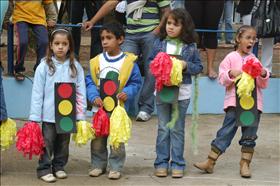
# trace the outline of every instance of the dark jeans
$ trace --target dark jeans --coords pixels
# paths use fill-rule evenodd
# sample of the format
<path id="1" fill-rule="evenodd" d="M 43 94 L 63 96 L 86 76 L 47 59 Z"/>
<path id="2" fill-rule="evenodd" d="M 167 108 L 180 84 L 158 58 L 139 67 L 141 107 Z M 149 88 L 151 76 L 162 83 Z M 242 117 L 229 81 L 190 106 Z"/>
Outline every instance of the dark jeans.
<path id="1" fill-rule="evenodd" d="M 58 172 L 56 171 L 64 170 L 64 167 L 68 161 L 69 151 L 70 134 L 57 134 L 56 130 L 55 123 L 51 123 L 43 122 L 42 126 L 42 130 L 46 147 L 44 149 L 44 154 L 41 156 L 39 161 L 39 165 L 37 169 L 37 174 L 38 178 L 48 174 Z"/>
<path id="2" fill-rule="evenodd" d="M 15 28 L 18 40 L 18 44 L 17 57 L 16 64 L 14 68 L 15 72 L 21 72 L 25 71 L 24 65 L 24 61 L 29 43 L 28 42 L 28 28 L 31 28 L 34 33 L 37 40 L 37 51 L 36 49 L 37 58 L 36 63 L 33 69 L 35 71 L 40 62 L 43 57 L 45 57 L 48 44 L 48 33 L 47 28 L 43 25 L 36 25 L 25 22 L 18 22 L 15 24 Z"/>
<path id="3" fill-rule="evenodd" d="M 70 13 L 70 22 L 73 24 L 82 23 L 83 19 L 84 9 L 86 9 L 87 16 L 89 20 L 93 17 L 100 8 L 102 5 L 102 1 L 84 0 L 83 1 L 77 0 L 71 0 Z M 90 57 L 92 58 L 96 56 L 98 54 L 102 52 L 102 49 L 101 42 L 99 34 L 100 28 L 93 28 L 91 31 L 91 46 Z M 72 28 L 72 32 L 74 43 L 74 51 L 76 56 L 79 56 L 80 47 L 81 39 L 81 28 Z M 102 23 L 102 21 L 101 21 L 97 23 L 98 25 Z"/>
<path id="4" fill-rule="evenodd" d="M 196 30 L 197 29 L 206 29 L 217 30 L 218 28 L 219 23 L 224 7 L 224 1 L 222 0 L 212 0 L 206 1 L 190 0 L 186 0 L 185 2 L 185 6 L 187 10 L 190 14 L 191 15 L 195 25 Z M 212 49 L 216 49 L 217 47 L 217 33 L 213 33 L 207 32 L 203 33 L 199 32 L 200 42 L 201 45 L 206 47 L 207 48 Z"/>
<path id="5" fill-rule="evenodd" d="M 2 81 L 2 69 L 0 66 L 0 122 L 3 121 L 5 121 L 7 118 L 7 113 L 5 101 L 4 94 L 3 86 Z"/>
<path id="6" fill-rule="evenodd" d="M 230 145 L 232 140 L 235 135 L 238 128 L 236 125 L 236 117 L 235 108 L 230 107 L 227 111 L 224 120 L 223 125 L 218 131 L 216 135 L 216 138 L 212 141 L 211 146 L 213 146 L 223 153 Z M 260 112 L 258 112 L 257 121 L 258 119 L 257 126 L 255 127 L 241 127 L 242 135 L 241 139 L 240 139 L 239 143 L 242 147 L 243 148 L 254 148 L 256 144 L 255 140 L 257 139 L 257 132 L 260 119 Z"/>

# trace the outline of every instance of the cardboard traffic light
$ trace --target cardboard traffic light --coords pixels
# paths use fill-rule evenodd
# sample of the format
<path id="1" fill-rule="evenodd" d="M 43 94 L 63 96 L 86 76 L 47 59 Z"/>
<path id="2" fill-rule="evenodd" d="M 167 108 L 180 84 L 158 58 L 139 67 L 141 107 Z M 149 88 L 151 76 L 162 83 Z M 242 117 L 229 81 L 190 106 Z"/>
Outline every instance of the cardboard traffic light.
<path id="1" fill-rule="evenodd" d="M 56 127 L 57 133 L 76 133 L 76 87 L 74 83 L 55 83 L 55 117 Z"/>
<path id="2" fill-rule="evenodd" d="M 236 124 L 237 126 L 248 127 L 253 127 L 257 126 L 258 122 L 259 122 L 258 119 L 257 101 L 256 84 L 255 82 L 255 87 L 252 92 L 252 95 L 250 96 L 239 97 L 236 93 Z"/>
<path id="3" fill-rule="evenodd" d="M 117 105 L 118 101 L 116 96 L 117 96 L 118 91 L 119 87 L 119 81 L 112 79 L 102 78 L 104 79 L 100 79 L 100 96 L 103 102 L 104 110 L 109 113 L 111 113 Z"/>

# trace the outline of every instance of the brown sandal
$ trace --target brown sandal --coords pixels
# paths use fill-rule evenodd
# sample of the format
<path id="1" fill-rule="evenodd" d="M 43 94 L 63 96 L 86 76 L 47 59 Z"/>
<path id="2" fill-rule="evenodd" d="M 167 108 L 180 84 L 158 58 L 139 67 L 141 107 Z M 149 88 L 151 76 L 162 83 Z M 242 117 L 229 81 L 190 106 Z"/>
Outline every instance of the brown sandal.
<path id="1" fill-rule="evenodd" d="M 25 77 L 22 73 L 16 72 L 15 71 L 14 76 L 17 81 L 24 81 L 25 79 Z"/>

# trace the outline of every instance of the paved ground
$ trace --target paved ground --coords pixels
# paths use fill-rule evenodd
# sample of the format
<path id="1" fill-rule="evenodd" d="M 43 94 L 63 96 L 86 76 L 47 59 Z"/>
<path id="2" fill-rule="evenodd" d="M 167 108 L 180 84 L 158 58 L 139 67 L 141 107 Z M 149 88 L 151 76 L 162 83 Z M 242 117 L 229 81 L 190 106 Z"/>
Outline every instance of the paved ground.
<path id="1" fill-rule="evenodd" d="M 107 179 L 107 174 L 97 178 L 92 178 L 87 175 L 90 162 L 90 155 L 89 144 L 82 147 L 77 147 L 72 143 L 70 147 L 70 157 L 66 170 L 69 174 L 69 178 L 64 180 L 59 180 L 51 185 L 143 185 L 224 185 L 228 186 L 243 185 L 280 185 L 280 165 L 279 161 L 280 155 L 280 140 L 279 136 L 280 118 L 280 114 L 264 114 L 261 119 L 261 123 L 258 135 L 257 145 L 251 166 L 253 175 L 252 179 L 244 179 L 239 176 L 240 147 L 237 142 L 240 138 L 240 129 L 234 139 L 231 146 L 224 155 L 222 155 L 217 163 L 213 174 L 204 174 L 192 166 L 194 162 L 202 160 L 206 157 L 209 150 L 209 144 L 215 135 L 223 120 L 224 115 L 200 115 L 198 131 L 199 136 L 198 155 L 193 155 L 191 149 L 190 134 L 188 133 L 190 129 L 190 116 L 187 116 L 185 155 L 188 164 L 185 175 L 182 179 L 172 179 L 170 176 L 166 178 L 158 178 L 153 175 L 153 162 L 155 158 L 155 144 L 157 125 L 157 118 L 155 117 L 147 123 L 142 123 L 133 121 L 132 137 L 127 147 L 127 157 L 122 177 L 120 180 L 114 181 Z M 1 180 L 1 185 L 48 185 L 37 179 L 35 171 L 37 164 L 37 157 L 32 160 L 27 160 L 15 150 L 15 145 L 8 150 L 1 153 L 1 165 L 2 169 Z M 23 122 L 18 120 L 18 126 L 21 127 Z"/>

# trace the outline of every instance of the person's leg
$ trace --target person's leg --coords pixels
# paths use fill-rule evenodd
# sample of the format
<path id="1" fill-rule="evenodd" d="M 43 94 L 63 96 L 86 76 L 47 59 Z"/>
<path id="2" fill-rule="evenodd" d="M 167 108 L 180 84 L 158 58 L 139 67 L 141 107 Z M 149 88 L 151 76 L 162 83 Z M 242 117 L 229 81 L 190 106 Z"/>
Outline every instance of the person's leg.
<path id="1" fill-rule="evenodd" d="M 219 22 L 218 29 L 221 30 L 223 29 L 223 24 L 225 21 L 225 8 L 224 10 L 221 17 Z M 217 33 L 217 37 L 218 41 L 220 40 L 221 42 L 222 38 L 222 33 L 218 32 L 220 33 Z"/>
<path id="2" fill-rule="evenodd" d="M 14 67 L 15 72 L 21 72 L 25 71 L 24 64 L 24 60 L 26 55 L 28 44 L 28 27 L 29 27 L 28 23 L 24 22 L 19 22 L 15 24 L 15 31 L 17 39 L 17 54 L 16 63 Z"/>
<path id="3" fill-rule="evenodd" d="M 246 14 L 248 15 L 243 15 L 242 18 L 243 25 L 251 25 L 251 21 L 252 15 L 250 14 Z"/>
<path id="4" fill-rule="evenodd" d="M 208 1 L 204 3 L 204 13 L 205 11 L 203 18 L 204 18 L 203 23 L 206 29 L 215 30 L 219 29 L 218 28 L 219 21 L 222 14 L 224 5 L 224 1 Z M 218 77 L 217 73 L 214 68 L 214 62 L 216 54 L 217 44 L 217 33 L 211 33 L 209 32 L 204 34 L 204 44 L 206 48 L 207 60 L 207 72 L 209 79 L 214 79 Z"/>
<path id="5" fill-rule="evenodd" d="M 84 1 L 76 0 L 71 0 L 70 11 L 70 22 L 73 24 L 77 24 L 82 22 L 82 20 L 84 12 Z M 73 27 L 72 29 L 72 33 L 74 44 L 74 51 L 77 58 L 79 55 L 80 48 L 81 36 L 81 28 L 77 28 Z"/>
<path id="6" fill-rule="evenodd" d="M 227 0 L 225 1 L 224 12 L 225 28 L 225 30 L 232 30 L 233 14 L 233 7 L 234 3 L 233 0 Z M 227 44 L 231 44 L 231 42 L 233 39 L 233 33 L 225 33 L 225 40 Z"/>
<path id="7" fill-rule="evenodd" d="M 91 30 L 91 41 L 90 58 L 96 57 L 95 56 L 97 55 L 103 51 L 102 47 L 99 33 L 100 29 L 100 28 L 93 27 Z M 89 20 L 96 14 L 101 7 L 102 5 L 102 1 L 97 1 L 87 0 L 83 3 L 85 3 L 85 6 L 88 19 Z M 103 21 L 104 20 L 99 20 L 96 25 L 101 25 Z"/>
<path id="8" fill-rule="evenodd" d="M 145 75 L 144 83 L 142 87 L 138 103 L 140 112 L 144 112 L 150 115 L 154 110 L 154 101 L 155 97 L 154 95 L 155 85 L 155 81 L 154 77 L 150 72 L 149 67 L 150 63 L 149 58 L 153 49 L 153 44 L 156 38 L 156 37 L 151 31 L 150 33 L 146 33 L 141 35 L 140 40 L 141 50 L 142 54 L 142 58 L 144 65 L 144 77 Z M 150 118 L 151 117 L 147 118 L 150 119 Z"/>
<path id="9" fill-rule="evenodd" d="M 254 151 L 254 148 L 256 144 L 257 134 L 258 127 L 260 119 L 260 112 L 258 112 L 257 119 L 257 125 L 252 127 L 242 127 L 242 136 L 239 142 L 240 145 L 242 146 L 241 151 L 240 170 L 240 175 L 245 178 L 249 178 L 251 177 L 250 164 L 251 163 Z"/>
<path id="10" fill-rule="evenodd" d="M 64 168 L 68 161 L 69 154 L 69 150 L 70 134 L 57 134 L 55 141 L 54 148 L 54 158 L 52 162 L 53 170 L 54 173 L 58 171 L 64 171 Z"/>
<path id="11" fill-rule="evenodd" d="M 272 73 L 272 64 L 273 52 L 274 38 L 262 38 L 262 49 L 261 58 L 261 62 L 263 65 L 263 67 L 267 68 L 270 73 Z"/>
<path id="12" fill-rule="evenodd" d="M 34 33 L 37 40 L 37 58 L 36 63 L 33 69 L 35 71 L 37 67 L 41 61 L 42 58 L 46 56 L 46 53 L 48 45 L 48 32 L 45 26 L 41 25 L 32 25 L 32 28 Z"/>
<path id="13" fill-rule="evenodd" d="M 7 120 L 7 113 L 5 101 L 4 94 L 4 92 L 2 80 L 2 69 L 0 65 L 0 125 L 1 123 L 1 122 Z"/>
<path id="14" fill-rule="evenodd" d="M 235 109 L 233 108 L 229 108 L 225 116 L 222 128 L 219 129 L 216 135 L 216 138 L 211 142 L 211 146 L 213 146 L 217 149 L 222 153 L 224 153 L 226 149 L 230 146 L 232 140 L 238 128 L 236 125 L 236 116 Z"/>
<path id="15" fill-rule="evenodd" d="M 171 148 L 170 139 L 170 130 L 166 125 L 171 119 L 171 115 L 172 109 L 171 104 L 161 103 L 157 103 L 156 106 L 157 106 L 158 122 L 158 130 L 156 144 L 156 154 L 157 156 L 155 161 L 154 164 L 155 169 L 166 169 L 166 171 L 169 167 L 170 153 L 170 146 Z"/>
<path id="16" fill-rule="evenodd" d="M 125 147 L 124 143 L 121 143 L 119 147 L 120 148 L 115 149 L 111 146 L 110 145 L 110 150 L 109 161 L 110 171 L 115 171 L 120 172 L 122 169 L 123 168 L 126 156 Z"/>
<path id="17" fill-rule="evenodd" d="M 104 172 L 106 171 L 108 157 L 107 142 L 107 138 L 105 137 L 96 137 L 91 143 L 91 165 L 93 170 L 96 169 L 101 169 L 103 173 Z"/>
<path id="18" fill-rule="evenodd" d="M 178 101 L 179 117 L 174 127 L 170 130 L 171 150 L 171 166 L 172 170 L 179 170 L 183 171 L 185 168 L 184 150 L 185 138 L 185 122 L 186 114 L 190 101 L 189 99 L 187 100 Z"/>
<path id="19" fill-rule="evenodd" d="M 45 144 L 44 153 L 40 158 L 39 161 L 39 165 L 37 169 L 37 174 L 38 178 L 39 178 L 48 174 L 52 174 L 52 159 L 54 148 L 55 141 L 56 137 L 56 133 L 55 124 L 53 123 L 49 123 L 43 122 L 42 125 L 42 131 L 44 139 Z"/>

